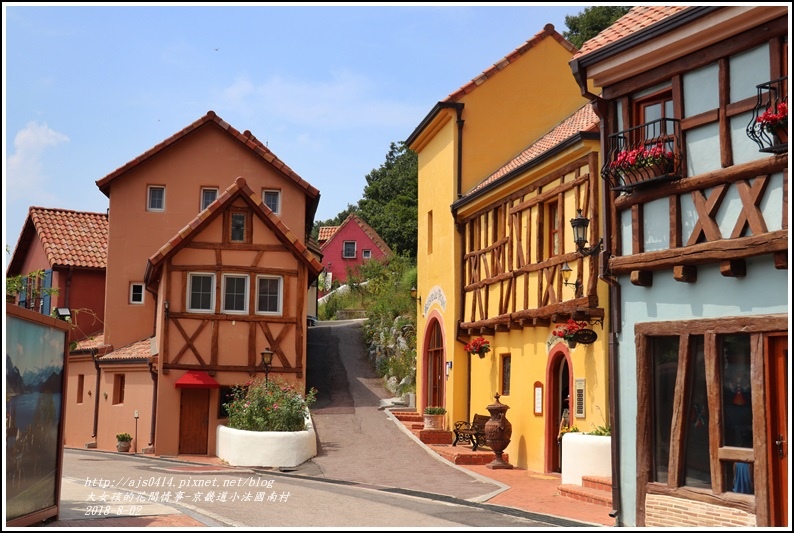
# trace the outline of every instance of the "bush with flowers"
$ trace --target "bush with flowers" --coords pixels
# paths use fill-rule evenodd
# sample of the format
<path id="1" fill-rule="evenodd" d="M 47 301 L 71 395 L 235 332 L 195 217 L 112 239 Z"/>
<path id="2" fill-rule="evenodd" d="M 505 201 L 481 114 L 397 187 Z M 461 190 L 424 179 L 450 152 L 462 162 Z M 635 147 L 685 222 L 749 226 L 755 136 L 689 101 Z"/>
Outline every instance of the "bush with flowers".
<path id="1" fill-rule="evenodd" d="M 563 339 L 570 342 L 574 337 L 574 333 L 582 329 L 586 329 L 588 325 L 587 322 L 578 322 L 572 319 L 568 319 L 568 321 L 562 324 L 560 324 L 552 331 L 552 335 Z"/>
<path id="2" fill-rule="evenodd" d="M 788 119 L 787 102 L 780 102 L 776 105 L 777 109 L 770 107 L 760 116 L 756 119 L 758 124 L 765 130 L 769 132 L 774 132 L 778 129 L 782 129 L 787 130 L 788 126 Z"/>
<path id="3" fill-rule="evenodd" d="M 610 163 L 610 169 L 614 170 L 625 171 L 635 170 L 656 165 L 665 166 L 674 160 L 673 153 L 664 149 L 662 142 L 657 143 L 649 148 L 640 147 L 630 150 L 626 149 L 618 153 L 616 159 Z"/>
<path id="4" fill-rule="evenodd" d="M 304 395 L 295 389 L 293 385 L 286 383 L 282 379 L 258 380 L 250 381 L 244 386 L 234 387 L 232 395 L 232 400 L 224 405 L 228 412 L 228 428 L 252 431 L 302 431 L 306 429 L 305 425 L 309 407 L 315 401 L 317 392 L 313 387 Z"/>
<path id="5" fill-rule="evenodd" d="M 490 351 L 490 345 L 488 341 L 482 337 L 479 337 L 472 340 L 472 341 L 465 345 L 464 350 L 468 353 L 472 355 L 476 353 L 482 357 L 483 356 Z"/>

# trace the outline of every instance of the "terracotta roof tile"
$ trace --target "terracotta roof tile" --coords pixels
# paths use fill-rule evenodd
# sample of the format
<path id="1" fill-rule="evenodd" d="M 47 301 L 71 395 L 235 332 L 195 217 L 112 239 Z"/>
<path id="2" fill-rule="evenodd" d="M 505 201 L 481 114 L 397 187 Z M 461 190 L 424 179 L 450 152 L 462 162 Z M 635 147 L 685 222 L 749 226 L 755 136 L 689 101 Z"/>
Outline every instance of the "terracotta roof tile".
<path id="1" fill-rule="evenodd" d="M 151 356 L 152 342 L 151 338 L 146 338 L 115 350 L 114 350 L 99 358 L 99 362 L 114 361 L 123 361 L 128 360 L 132 361 L 145 359 L 148 360 Z"/>
<path id="2" fill-rule="evenodd" d="M 99 350 L 101 348 L 105 346 L 104 339 L 104 334 L 100 334 L 93 337 L 88 338 L 78 342 L 74 351 L 83 352 L 87 352 L 93 349 Z"/>
<path id="3" fill-rule="evenodd" d="M 574 46 L 557 32 L 552 24 L 546 24 L 543 30 L 538 33 L 519 47 L 484 71 L 478 76 L 448 96 L 443 102 L 455 102 L 478 87 L 505 68 L 519 57 L 548 37 L 555 39 L 572 52 L 576 50 Z"/>
<path id="4" fill-rule="evenodd" d="M 318 241 L 321 243 L 328 240 L 341 226 L 324 226 L 319 228 Z"/>
<path id="5" fill-rule="evenodd" d="M 691 6 L 672 6 L 651 5 L 632 7 L 629 12 L 593 38 L 584 43 L 579 51 L 571 58 L 575 60 L 631 35 L 690 7 Z"/>
<path id="6" fill-rule="evenodd" d="M 214 111 L 209 110 L 206 115 L 153 147 L 118 169 L 96 182 L 100 190 L 109 197 L 109 189 L 111 182 L 145 160 L 155 155 L 167 147 L 183 138 L 193 131 L 207 124 L 214 124 L 224 130 L 230 135 L 282 172 L 304 190 L 308 196 L 316 199 L 319 195 L 319 190 L 309 184 L 282 161 L 277 158 L 264 144 L 257 140 L 250 131 L 240 132 L 216 115 Z"/>
<path id="7" fill-rule="evenodd" d="M 594 103 L 589 102 L 546 134 L 465 194 L 464 197 L 473 193 L 509 174 L 513 171 L 533 160 L 569 139 L 582 132 L 598 132 L 599 120 L 594 109 Z"/>
<path id="8" fill-rule="evenodd" d="M 108 239 L 108 216 L 103 213 L 82 212 L 63 209 L 51 209 L 39 207 L 30 207 L 28 217 L 40 239 L 49 263 L 53 266 L 72 266 L 84 268 L 106 268 Z"/>

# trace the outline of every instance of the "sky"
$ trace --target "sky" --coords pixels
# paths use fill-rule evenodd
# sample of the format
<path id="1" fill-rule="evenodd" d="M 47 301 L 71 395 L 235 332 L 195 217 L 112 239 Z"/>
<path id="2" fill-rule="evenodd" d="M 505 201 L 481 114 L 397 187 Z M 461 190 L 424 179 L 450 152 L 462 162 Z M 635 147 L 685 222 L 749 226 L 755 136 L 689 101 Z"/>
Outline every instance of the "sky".
<path id="1" fill-rule="evenodd" d="M 406 140 L 434 106 L 534 36 L 550 22 L 560 34 L 566 32 L 565 16 L 581 14 L 587 4 L 499 3 L 495 4 L 399 3 L 358 4 L 296 3 L 249 3 L 199 4 L 137 3 L 73 4 L 3 2 L 3 222 L 6 268 L 31 206 L 106 213 L 108 201 L 95 182 L 212 111 L 239 131 L 249 130 L 295 172 L 321 192 L 315 220 L 328 220 L 361 199 L 368 174 L 383 164 L 392 144 Z"/>

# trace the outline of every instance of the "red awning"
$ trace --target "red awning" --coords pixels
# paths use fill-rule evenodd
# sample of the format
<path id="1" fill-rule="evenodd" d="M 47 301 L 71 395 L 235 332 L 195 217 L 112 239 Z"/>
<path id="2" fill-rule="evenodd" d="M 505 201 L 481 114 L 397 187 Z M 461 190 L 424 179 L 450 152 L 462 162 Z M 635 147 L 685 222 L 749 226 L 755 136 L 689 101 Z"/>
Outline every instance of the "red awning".
<path id="1" fill-rule="evenodd" d="M 175 386 L 177 388 L 219 388 L 220 384 L 206 372 L 202 371 L 189 371 L 176 381 Z"/>

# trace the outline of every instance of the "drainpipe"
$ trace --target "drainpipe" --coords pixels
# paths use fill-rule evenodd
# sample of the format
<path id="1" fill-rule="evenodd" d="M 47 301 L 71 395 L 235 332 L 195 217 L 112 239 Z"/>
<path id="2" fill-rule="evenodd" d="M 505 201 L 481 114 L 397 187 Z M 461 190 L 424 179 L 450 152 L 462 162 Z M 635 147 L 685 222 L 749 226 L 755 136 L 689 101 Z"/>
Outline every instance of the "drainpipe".
<path id="1" fill-rule="evenodd" d="M 149 361 L 148 364 L 149 371 L 153 382 L 152 395 L 152 405 L 151 420 L 150 435 L 148 445 L 150 447 L 154 446 L 155 436 L 157 405 L 158 375 L 151 361 Z"/>
<path id="2" fill-rule="evenodd" d="M 101 370 L 97 358 L 97 348 L 91 348 L 91 354 L 96 372 L 95 391 L 95 399 L 93 422 L 93 432 L 92 437 L 96 444 L 98 429 L 98 414 L 99 408 L 100 386 L 100 380 Z"/>
<path id="3" fill-rule="evenodd" d="M 462 161 L 463 139 L 463 127 L 465 121 L 461 118 L 464 105 L 465 104 L 453 102 L 439 102 L 439 108 L 446 108 L 455 109 L 456 113 L 456 122 L 458 130 L 457 143 L 457 155 L 456 198 L 462 198 Z"/>

